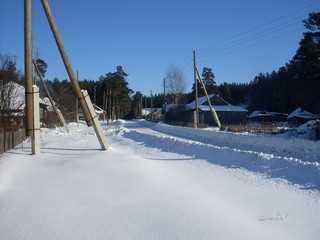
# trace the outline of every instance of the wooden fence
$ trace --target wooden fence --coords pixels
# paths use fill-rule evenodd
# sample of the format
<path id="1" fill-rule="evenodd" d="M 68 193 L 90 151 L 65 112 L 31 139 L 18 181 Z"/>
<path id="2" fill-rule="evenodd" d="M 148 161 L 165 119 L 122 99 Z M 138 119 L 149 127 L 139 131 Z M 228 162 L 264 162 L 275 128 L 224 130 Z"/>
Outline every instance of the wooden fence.
<path id="1" fill-rule="evenodd" d="M 0 155 L 9 150 L 15 147 L 23 142 L 26 138 L 25 128 L 16 131 L 6 132 L 4 132 L 0 133 Z"/>

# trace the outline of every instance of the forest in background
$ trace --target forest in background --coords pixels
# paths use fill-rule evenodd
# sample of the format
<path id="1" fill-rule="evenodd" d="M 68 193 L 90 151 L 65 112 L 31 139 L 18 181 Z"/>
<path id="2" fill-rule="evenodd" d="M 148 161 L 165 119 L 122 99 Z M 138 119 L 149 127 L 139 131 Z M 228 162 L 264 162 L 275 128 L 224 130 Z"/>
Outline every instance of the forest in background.
<path id="1" fill-rule="evenodd" d="M 320 12 L 314 12 L 309 14 L 309 18 L 303 21 L 306 30 L 300 43 L 296 53 L 290 61 L 280 68 L 269 73 L 260 73 L 252 80 L 248 83 L 223 83 L 217 86 L 212 68 L 206 66 L 202 70 L 202 76 L 206 89 L 209 94 L 213 93 L 218 94 L 227 101 L 233 104 L 243 106 L 249 110 L 249 113 L 255 110 L 262 110 L 286 113 L 289 113 L 298 107 L 314 113 L 320 113 Z M 189 93 L 182 92 L 181 88 L 173 88 L 174 84 L 181 84 L 180 80 L 179 69 L 169 69 L 167 73 L 171 81 L 172 87 L 168 86 L 168 91 L 165 99 L 163 93 L 158 93 L 151 96 L 145 96 L 139 91 L 134 91 L 130 89 L 126 78 L 128 75 L 121 66 L 117 66 L 115 72 L 110 72 L 102 76 L 97 80 L 79 80 L 80 87 L 88 91 L 93 103 L 101 108 L 106 110 L 108 117 L 115 118 L 136 118 L 139 114 L 139 106 L 151 108 L 151 97 L 153 107 L 162 107 L 165 102 L 168 104 L 185 104 L 195 100 L 195 84 Z M 50 79 L 45 80 L 51 94 L 56 103 L 67 112 L 74 112 L 76 105 L 76 98 L 69 80 Z M 14 81 L 24 86 L 24 77 L 20 70 L 16 69 L 16 63 L 14 58 L 4 54 L 0 54 L 0 91 L 5 91 L 4 88 L 7 82 Z M 37 63 L 44 78 L 47 67 L 45 60 L 37 59 Z M 46 95 L 41 82 L 36 78 L 36 83 L 40 87 L 41 97 L 46 97 Z M 0 94 L 1 98 L 0 110 L 4 109 L 5 94 Z M 199 96 L 204 96 L 203 89 L 198 81 Z"/>

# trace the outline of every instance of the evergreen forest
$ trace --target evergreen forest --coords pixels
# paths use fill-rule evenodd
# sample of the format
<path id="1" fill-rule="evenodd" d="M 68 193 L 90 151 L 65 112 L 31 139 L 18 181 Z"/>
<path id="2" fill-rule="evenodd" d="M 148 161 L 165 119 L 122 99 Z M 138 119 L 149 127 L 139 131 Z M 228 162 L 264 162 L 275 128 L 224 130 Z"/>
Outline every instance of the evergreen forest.
<path id="1" fill-rule="evenodd" d="M 320 113 L 320 12 L 314 12 L 309 14 L 309 18 L 303 21 L 305 29 L 297 50 L 293 58 L 278 69 L 268 73 L 257 73 L 256 77 L 247 83 L 224 83 L 217 85 L 215 81 L 215 77 L 212 68 L 206 66 L 202 70 L 202 78 L 207 91 L 210 94 L 214 93 L 219 95 L 231 104 L 240 105 L 248 109 L 249 113 L 255 110 L 263 110 L 276 112 L 289 113 L 298 107 L 302 108 L 313 113 Z M 110 72 L 101 76 L 96 80 L 79 80 L 80 87 L 87 90 L 91 98 L 92 102 L 101 108 L 106 110 L 107 117 L 112 119 L 119 118 L 134 118 L 138 116 L 142 108 L 151 107 L 151 97 L 152 99 L 152 107 L 162 107 L 164 103 L 170 104 L 170 94 L 177 94 L 175 93 L 167 93 L 165 98 L 163 93 L 158 93 L 151 96 L 145 96 L 139 91 L 134 91 L 130 88 L 126 78 L 128 75 L 121 66 L 116 66 L 115 72 Z M 76 108 L 76 99 L 70 81 L 55 79 L 45 80 L 47 86 L 54 100 L 57 104 L 68 112 L 74 112 Z M 1 86 L 8 82 L 13 81 L 18 83 L 24 86 L 24 77 L 20 70 L 16 69 L 16 62 L 14 57 L 0 53 L 0 74 Z M 195 96 L 195 85 L 194 85 L 189 93 L 179 93 L 179 104 L 185 104 L 194 100 Z M 48 66 L 44 59 L 37 59 L 37 64 L 44 78 Z M 42 98 L 47 96 L 46 95 L 41 82 L 36 77 L 35 82 L 40 88 Z M 199 97 L 204 95 L 202 87 L 199 82 L 198 89 Z"/>

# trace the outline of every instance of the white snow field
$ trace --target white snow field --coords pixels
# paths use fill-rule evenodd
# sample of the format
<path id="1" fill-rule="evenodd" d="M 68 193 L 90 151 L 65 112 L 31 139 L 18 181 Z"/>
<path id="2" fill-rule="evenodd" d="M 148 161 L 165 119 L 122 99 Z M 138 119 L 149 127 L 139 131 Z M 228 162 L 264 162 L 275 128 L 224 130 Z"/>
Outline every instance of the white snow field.
<path id="1" fill-rule="evenodd" d="M 295 240 L 320 240 L 320 142 L 303 139 L 262 135 L 235 134 L 208 129 L 202 130 L 158 124 L 145 121 L 119 121 L 109 124 L 101 123 L 110 146 L 107 151 L 102 151 L 92 128 L 82 125 L 70 124 L 71 134 L 65 134 L 62 128 L 41 130 L 41 155 L 32 156 L 29 141 L 6 153 L 0 159 L 0 240 L 7 240 L 148 240 L 207 240 L 219 239 L 228 240 L 286 239 Z"/>

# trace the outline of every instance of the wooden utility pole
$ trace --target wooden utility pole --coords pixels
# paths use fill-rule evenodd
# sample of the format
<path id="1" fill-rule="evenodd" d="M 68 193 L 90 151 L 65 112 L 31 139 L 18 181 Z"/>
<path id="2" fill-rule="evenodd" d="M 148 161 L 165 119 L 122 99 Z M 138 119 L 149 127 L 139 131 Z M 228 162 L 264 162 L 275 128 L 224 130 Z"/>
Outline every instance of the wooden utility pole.
<path id="1" fill-rule="evenodd" d="M 106 93 L 104 90 L 103 95 L 103 121 L 105 121 L 105 115 L 106 117 L 105 111 L 106 106 L 105 108 L 106 105 Z"/>
<path id="2" fill-rule="evenodd" d="M 24 3 L 24 52 L 25 56 L 24 60 L 25 76 L 25 97 L 26 119 L 26 136 L 33 136 L 34 133 L 33 128 L 33 111 L 32 88 L 33 84 L 32 69 L 32 43 L 31 20 L 31 0 L 25 0 Z"/>
<path id="3" fill-rule="evenodd" d="M 221 129 L 221 124 L 217 114 L 215 110 L 212 106 L 209 98 L 204 84 L 200 74 L 196 66 L 196 72 L 199 78 L 200 82 L 201 83 L 205 93 L 207 100 L 208 103 L 212 113 L 213 118 L 219 128 Z"/>
<path id="4" fill-rule="evenodd" d="M 152 122 L 153 119 L 153 114 L 152 116 L 153 108 L 153 101 L 152 94 L 152 90 L 150 90 L 150 97 L 151 95 L 150 103 L 151 101 L 150 106 L 150 118 Z"/>
<path id="5" fill-rule="evenodd" d="M 31 20 L 31 0 L 25 0 L 24 3 L 24 50 L 25 54 L 24 58 L 25 68 L 25 91 L 26 125 L 26 136 L 32 137 L 31 138 L 32 154 L 35 155 L 40 153 L 40 126 L 39 103 L 39 90 L 37 86 L 33 85 L 32 60 L 32 43 Z"/>
<path id="6" fill-rule="evenodd" d="M 77 95 L 76 98 L 76 118 L 77 126 L 79 126 L 79 114 L 78 110 L 79 106 L 79 101 Z M 77 83 L 79 79 L 78 77 L 78 73 L 79 73 L 77 69 L 76 75 L 77 73 L 76 78 L 77 76 Z"/>
<path id="7" fill-rule="evenodd" d="M 147 119 L 147 96 L 145 96 L 144 100 L 145 104 L 144 102 L 145 108 L 145 112 L 144 110 L 145 115 L 145 119 Z"/>
<path id="8" fill-rule="evenodd" d="M 42 77 L 37 65 L 35 61 L 33 59 L 33 63 L 36 71 L 44 87 L 50 102 L 53 109 L 60 123 L 60 125 L 64 127 L 67 133 L 69 133 L 69 129 L 63 116 L 61 112 L 62 111 L 59 111 L 55 105 L 55 104 L 46 85 L 45 82 Z"/>
<path id="9" fill-rule="evenodd" d="M 96 119 L 96 114 L 92 115 L 92 113 L 90 110 L 91 106 L 87 105 L 89 104 L 93 105 L 91 101 L 86 102 L 83 95 L 77 80 L 73 71 L 69 60 L 65 50 L 57 28 L 54 21 L 51 11 L 47 2 L 47 0 L 41 0 L 43 7 L 53 34 L 57 45 L 64 64 L 71 82 L 75 93 L 78 99 L 79 99 L 80 105 L 82 109 L 88 126 L 94 126 L 97 136 L 99 139 L 105 138 L 105 136 L 98 136 L 103 131 L 100 131 L 101 129 L 99 122 L 93 120 Z M 102 149 L 105 150 L 107 149 L 106 141 L 101 141 L 99 140 Z"/>
<path id="10" fill-rule="evenodd" d="M 164 122 L 166 122 L 166 117 L 165 119 L 167 109 L 165 108 L 167 108 L 166 103 L 166 81 L 164 77 L 163 81 L 164 91 Z"/>
<path id="11" fill-rule="evenodd" d="M 94 103 L 96 106 L 96 85 L 94 85 Z"/>
<path id="12" fill-rule="evenodd" d="M 194 76 L 195 92 L 195 107 L 194 124 L 194 128 L 198 128 L 199 126 L 199 119 L 198 102 L 198 87 L 196 75 L 196 52 L 194 49 L 193 53 L 194 67 Z"/>

